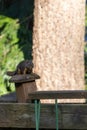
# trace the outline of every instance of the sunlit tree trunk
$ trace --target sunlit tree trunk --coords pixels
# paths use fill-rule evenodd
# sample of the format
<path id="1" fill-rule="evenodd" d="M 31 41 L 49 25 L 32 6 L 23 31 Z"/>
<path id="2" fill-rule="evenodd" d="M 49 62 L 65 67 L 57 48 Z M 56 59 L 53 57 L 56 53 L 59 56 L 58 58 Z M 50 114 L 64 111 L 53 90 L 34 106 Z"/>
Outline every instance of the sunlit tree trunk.
<path id="1" fill-rule="evenodd" d="M 85 89 L 84 82 L 84 34 L 85 14 L 85 0 L 35 0 L 34 18 L 34 22 L 33 47 L 33 56 L 34 68 L 34 72 L 40 75 L 41 79 L 37 81 L 38 90 L 80 90 Z"/>

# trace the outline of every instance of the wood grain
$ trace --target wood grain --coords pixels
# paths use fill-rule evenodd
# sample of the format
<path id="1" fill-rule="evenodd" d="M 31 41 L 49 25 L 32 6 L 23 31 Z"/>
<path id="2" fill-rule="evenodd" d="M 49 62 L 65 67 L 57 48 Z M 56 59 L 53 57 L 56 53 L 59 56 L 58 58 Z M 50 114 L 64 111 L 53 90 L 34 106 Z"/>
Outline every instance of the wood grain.
<path id="1" fill-rule="evenodd" d="M 34 104 L 22 103 L 6 103 L 2 104 L 1 102 L 0 107 L 0 127 L 9 127 L 26 128 L 35 128 L 35 119 L 34 108 Z M 59 104 L 59 128 L 62 129 L 78 129 L 76 130 L 83 129 L 87 129 L 87 104 Z M 41 107 L 40 125 L 40 128 L 55 128 L 56 124 L 55 123 L 55 108 L 54 104 L 42 104 Z"/>
<path id="2" fill-rule="evenodd" d="M 87 98 L 87 91 L 85 90 L 63 90 L 65 91 L 59 90 L 61 91 L 38 91 L 29 93 L 29 99 L 76 99 Z"/>
<path id="3" fill-rule="evenodd" d="M 0 97 L 0 129 L 1 127 L 6 128 L 35 128 L 35 117 L 34 104 L 32 103 L 11 103 L 13 102 L 17 102 L 16 95 L 16 93 L 11 93 Z M 70 129 L 83 130 L 83 129 L 87 130 L 87 104 L 66 104 L 68 103 L 64 104 L 64 103 L 62 104 L 58 104 L 59 120 L 59 128 L 62 129 Z M 40 124 L 40 128 L 45 128 L 54 129 L 56 125 L 55 116 L 55 108 L 54 104 L 41 104 Z"/>
<path id="4" fill-rule="evenodd" d="M 21 75 L 20 73 L 20 75 L 16 75 L 12 76 L 10 80 L 9 79 L 10 82 L 19 83 L 30 82 L 40 78 L 40 76 L 36 75 L 38 74 L 32 73 L 30 74 L 25 74 Z"/>
<path id="5" fill-rule="evenodd" d="M 34 81 L 30 82 L 22 83 L 15 83 L 16 91 L 17 99 L 19 103 L 23 103 L 27 102 L 28 97 L 28 93 L 31 92 L 33 92 L 37 90 L 36 82 Z"/>

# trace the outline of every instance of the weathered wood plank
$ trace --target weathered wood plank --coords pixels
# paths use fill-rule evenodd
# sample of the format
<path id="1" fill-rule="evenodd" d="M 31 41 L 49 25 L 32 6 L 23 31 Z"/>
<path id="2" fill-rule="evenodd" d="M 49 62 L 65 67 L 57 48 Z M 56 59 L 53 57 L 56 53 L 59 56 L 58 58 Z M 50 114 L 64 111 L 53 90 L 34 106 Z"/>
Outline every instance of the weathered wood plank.
<path id="1" fill-rule="evenodd" d="M 33 81 L 40 78 L 40 76 L 36 75 L 38 74 L 32 73 L 30 74 L 25 74 L 21 75 L 20 73 L 20 75 L 16 75 L 12 76 L 10 80 L 9 79 L 10 82 L 19 83 L 28 82 Z"/>
<path id="2" fill-rule="evenodd" d="M 38 91 L 30 93 L 29 92 L 29 97 L 27 98 L 32 99 L 58 99 L 56 98 L 61 99 L 77 99 L 81 98 L 79 99 L 83 98 L 87 98 L 87 90 L 63 90 L 65 91 L 61 90 L 59 91 Z"/>
<path id="3" fill-rule="evenodd" d="M 16 90 L 17 100 L 19 103 L 26 103 L 28 98 L 28 94 L 29 92 L 33 92 L 37 90 L 36 82 L 34 81 L 30 82 L 20 83 L 15 83 Z M 30 101 L 31 101 L 31 100 L 30 99 Z"/>
<path id="4" fill-rule="evenodd" d="M 35 128 L 35 119 L 34 108 L 34 104 L 22 103 L 6 103 L 2 104 L 1 102 L 0 107 L 0 127 L 9 127 L 26 128 Z M 64 129 L 78 129 L 76 130 L 83 129 L 87 129 L 87 104 L 59 104 L 59 128 Z M 54 104 L 42 104 L 41 107 L 40 127 L 41 128 L 55 128 L 55 108 Z"/>

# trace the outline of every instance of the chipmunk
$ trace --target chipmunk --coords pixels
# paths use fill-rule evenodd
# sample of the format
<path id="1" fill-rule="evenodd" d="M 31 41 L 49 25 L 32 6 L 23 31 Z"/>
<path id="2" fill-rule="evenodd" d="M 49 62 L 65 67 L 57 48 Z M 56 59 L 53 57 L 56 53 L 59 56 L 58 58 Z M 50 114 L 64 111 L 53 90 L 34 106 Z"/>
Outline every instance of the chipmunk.
<path id="1" fill-rule="evenodd" d="M 17 65 L 16 70 L 12 72 L 8 71 L 7 74 L 7 75 L 12 76 L 18 74 L 31 74 L 32 73 L 33 65 L 32 61 L 30 60 L 24 60 L 22 61 Z"/>

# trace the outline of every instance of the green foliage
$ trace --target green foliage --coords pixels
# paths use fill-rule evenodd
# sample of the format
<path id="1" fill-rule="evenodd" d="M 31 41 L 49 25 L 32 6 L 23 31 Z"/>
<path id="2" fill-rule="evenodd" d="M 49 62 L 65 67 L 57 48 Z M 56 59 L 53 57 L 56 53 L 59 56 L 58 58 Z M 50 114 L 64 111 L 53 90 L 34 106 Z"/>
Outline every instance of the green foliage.
<path id="1" fill-rule="evenodd" d="M 32 57 L 31 53 L 32 51 L 32 30 L 29 30 L 28 25 L 29 27 L 29 18 L 33 11 L 33 0 L 19 0 L 21 1 L 15 0 L 11 0 L 7 1 L 1 0 L 0 3 L 0 95 L 8 92 L 6 88 L 10 86 L 9 82 L 8 81 L 9 77 L 6 75 L 6 71 L 14 71 L 16 67 L 16 66 L 21 60 L 26 59 L 31 59 Z M 15 89 L 13 89 L 14 87 L 11 87 L 12 92 Z M 13 84 L 11 85 L 13 86 Z"/>
<path id="2" fill-rule="evenodd" d="M 18 39 L 17 33 L 20 27 L 20 26 L 17 19 L 15 20 L 11 18 L 4 16 L 0 15 L 0 88 L 1 86 L 0 94 L 2 94 L 6 92 L 6 90 L 4 82 L 5 79 L 8 78 L 5 73 L 7 73 L 5 72 L 9 70 L 13 70 L 17 67 L 16 66 L 20 60 L 23 60 L 24 56 L 23 58 L 23 53 L 19 48 L 17 43 L 19 42 L 19 37 Z"/>

